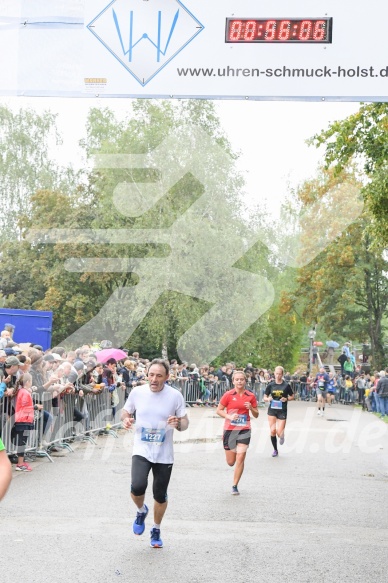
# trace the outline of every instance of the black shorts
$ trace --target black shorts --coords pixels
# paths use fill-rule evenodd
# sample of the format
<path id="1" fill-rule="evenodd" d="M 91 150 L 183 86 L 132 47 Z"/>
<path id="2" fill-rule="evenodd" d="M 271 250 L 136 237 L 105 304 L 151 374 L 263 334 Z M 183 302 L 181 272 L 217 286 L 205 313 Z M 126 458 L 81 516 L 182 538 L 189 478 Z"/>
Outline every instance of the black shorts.
<path id="1" fill-rule="evenodd" d="M 131 492 L 136 496 L 141 496 L 145 494 L 148 483 L 148 476 L 151 469 L 153 474 L 153 497 L 157 502 L 162 504 L 167 501 L 167 490 L 171 475 L 173 464 L 153 463 L 143 457 L 135 454 L 132 458 L 132 469 Z"/>
<path id="2" fill-rule="evenodd" d="M 287 411 L 281 410 L 272 409 L 269 407 L 267 412 L 269 416 L 275 417 L 280 420 L 286 420 L 287 418 Z"/>
<path id="3" fill-rule="evenodd" d="M 224 450 L 235 450 L 238 444 L 243 444 L 249 446 L 251 437 L 251 429 L 243 429 L 241 430 L 224 430 L 223 437 L 223 444 Z"/>

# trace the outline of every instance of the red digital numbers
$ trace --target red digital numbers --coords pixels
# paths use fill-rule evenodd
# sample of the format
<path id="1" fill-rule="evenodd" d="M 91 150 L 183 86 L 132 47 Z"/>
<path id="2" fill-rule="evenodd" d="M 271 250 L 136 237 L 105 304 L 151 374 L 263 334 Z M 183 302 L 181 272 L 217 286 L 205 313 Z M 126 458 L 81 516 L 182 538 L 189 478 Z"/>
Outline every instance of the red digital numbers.
<path id="1" fill-rule="evenodd" d="M 266 22 L 265 40 L 270 41 L 275 40 L 277 24 L 278 23 L 274 20 L 270 20 Z"/>
<path id="2" fill-rule="evenodd" d="M 280 22 L 278 37 L 278 40 L 283 41 L 287 41 L 288 39 L 289 41 L 291 24 L 289 20 L 284 20 Z"/>
<path id="3" fill-rule="evenodd" d="M 231 24 L 230 33 L 230 37 L 229 37 L 231 41 L 240 41 L 241 39 L 241 35 L 243 24 L 241 20 L 237 20 L 239 21 L 232 21 Z"/>
<path id="4" fill-rule="evenodd" d="M 316 41 L 322 41 L 325 39 L 326 33 L 326 21 L 322 20 L 317 20 L 314 27 L 313 39 Z"/>
<path id="5" fill-rule="evenodd" d="M 255 42 L 267 43 L 271 42 L 318 43 L 331 43 L 332 18 L 326 18 L 314 19 L 310 18 L 302 19 L 246 19 L 242 18 L 237 20 L 231 19 L 227 19 L 227 29 L 226 38 L 227 42 L 246 42 L 250 43 Z"/>
<path id="6" fill-rule="evenodd" d="M 310 40 L 311 40 L 312 34 L 312 21 L 310 20 L 304 20 L 301 25 L 299 35 L 299 40 L 303 41 Z"/>
<path id="7" fill-rule="evenodd" d="M 248 21 L 245 26 L 245 29 L 244 40 L 249 41 L 253 41 L 256 35 L 256 29 L 257 25 L 255 21 Z"/>

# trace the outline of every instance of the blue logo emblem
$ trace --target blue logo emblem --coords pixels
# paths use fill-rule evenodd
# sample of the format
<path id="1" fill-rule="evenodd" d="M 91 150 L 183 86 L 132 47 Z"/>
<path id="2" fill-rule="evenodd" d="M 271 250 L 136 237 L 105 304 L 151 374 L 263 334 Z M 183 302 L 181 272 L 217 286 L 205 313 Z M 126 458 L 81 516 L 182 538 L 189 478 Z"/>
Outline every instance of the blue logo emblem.
<path id="1" fill-rule="evenodd" d="M 87 27 L 103 45 L 138 82 L 144 87 L 205 28 L 199 21 L 183 4 L 180 0 L 114 0 L 89 23 Z"/>

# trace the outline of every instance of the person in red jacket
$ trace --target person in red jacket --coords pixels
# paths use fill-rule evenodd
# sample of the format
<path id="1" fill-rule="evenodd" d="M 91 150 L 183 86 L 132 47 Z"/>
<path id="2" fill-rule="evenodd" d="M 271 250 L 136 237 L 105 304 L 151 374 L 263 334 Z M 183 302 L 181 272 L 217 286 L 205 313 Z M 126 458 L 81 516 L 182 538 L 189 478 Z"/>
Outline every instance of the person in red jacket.
<path id="1" fill-rule="evenodd" d="M 244 464 L 251 437 L 251 431 L 250 412 L 253 417 L 257 418 L 259 414 L 255 395 L 250 391 L 246 390 L 246 374 L 242 371 L 234 371 L 232 378 L 234 388 L 226 392 L 220 400 L 216 413 L 225 419 L 223 438 L 223 443 L 226 456 L 226 461 L 229 466 L 235 466 L 232 490 L 233 495 L 239 495 L 238 485 L 244 469 Z"/>
<path id="2" fill-rule="evenodd" d="M 28 373 L 24 373 L 18 380 L 16 384 L 14 396 L 15 401 L 15 421 L 13 431 L 17 448 L 18 462 L 15 469 L 18 471 L 24 471 L 28 472 L 33 470 L 25 461 L 24 454 L 30 430 L 34 428 L 34 406 L 31 394 L 32 392 L 32 376 Z M 35 408 L 40 409 L 44 406 L 35 404 Z"/>

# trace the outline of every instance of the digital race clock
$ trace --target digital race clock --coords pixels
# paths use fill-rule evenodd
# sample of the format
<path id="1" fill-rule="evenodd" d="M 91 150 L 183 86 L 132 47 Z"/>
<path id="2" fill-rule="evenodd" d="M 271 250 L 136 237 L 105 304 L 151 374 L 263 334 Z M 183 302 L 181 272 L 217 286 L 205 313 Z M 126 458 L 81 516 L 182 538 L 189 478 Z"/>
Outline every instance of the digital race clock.
<path id="1" fill-rule="evenodd" d="M 235 43 L 331 43 L 333 22 L 332 18 L 322 17 L 324 18 L 270 18 L 266 19 L 244 18 L 227 18 L 226 27 L 226 42 Z"/>

